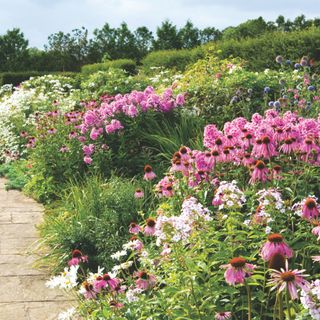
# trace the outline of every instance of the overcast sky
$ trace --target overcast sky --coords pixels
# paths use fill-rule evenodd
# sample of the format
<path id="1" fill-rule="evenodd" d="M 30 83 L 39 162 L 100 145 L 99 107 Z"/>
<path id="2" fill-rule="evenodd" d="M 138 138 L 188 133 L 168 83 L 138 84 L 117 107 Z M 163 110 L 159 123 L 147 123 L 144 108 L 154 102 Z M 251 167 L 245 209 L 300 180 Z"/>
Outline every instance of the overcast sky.
<path id="1" fill-rule="evenodd" d="M 0 0 L 0 35 L 12 28 L 18 27 L 23 31 L 31 46 L 42 48 L 50 34 L 59 31 L 69 32 L 73 29 L 84 26 L 91 32 L 96 28 L 101 28 L 106 21 L 115 28 L 123 21 L 127 22 L 131 29 L 144 25 L 154 31 L 163 20 L 168 19 L 180 27 L 189 19 L 199 28 L 211 26 L 221 29 L 231 25 L 236 25 L 251 18 L 262 16 L 267 20 L 273 20 L 280 14 L 292 19 L 298 15 L 304 14 L 309 18 L 320 17 L 320 0 L 188 0 Z"/>

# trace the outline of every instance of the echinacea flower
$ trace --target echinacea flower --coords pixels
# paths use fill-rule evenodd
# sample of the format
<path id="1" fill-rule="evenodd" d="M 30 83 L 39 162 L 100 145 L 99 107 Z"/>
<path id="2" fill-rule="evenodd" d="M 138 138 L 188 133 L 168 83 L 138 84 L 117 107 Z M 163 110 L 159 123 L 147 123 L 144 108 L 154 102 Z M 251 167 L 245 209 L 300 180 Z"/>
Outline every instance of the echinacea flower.
<path id="1" fill-rule="evenodd" d="M 320 238 L 320 224 L 317 225 L 317 226 L 312 229 L 312 234 L 318 237 L 317 239 L 319 242 Z"/>
<path id="2" fill-rule="evenodd" d="M 217 312 L 215 315 L 215 320 L 224 320 L 231 319 L 232 313 L 230 312 Z"/>
<path id="3" fill-rule="evenodd" d="M 268 268 L 280 271 L 280 270 L 285 268 L 286 260 L 286 259 L 282 254 L 278 253 L 277 253 L 273 255 L 268 262 Z"/>
<path id="4" fill-rule="evenodd" d="M 72 258 L 68 263 L 69 266 L 74 266 L 80 264 L 82 262 L 87 262 L 88 260 L 88 256 L 83 255 L 81 251 L 76 249 L 72 251 Z"/>
<path id="5" fill-rule="evenodd" d="M 155 229 L 156 221 L 152 218 L 148 218 L 146 221 L 146 225 L 144 229 L 144 234 L 150 236 L 154 235 L 155 233 Z"/>
<path id="6" fill-rule="evenodd" d="M 119 280 L 115 278 L 111 278 L 111 276 L 110 275 L 106 273 L 101 276 L 98 276 L 95 281 L 94 283 L 94 287 L 97 292 L 98 292 L 102 289 L 104 289 L 108 287 L 110 287 L 111 290 L 115 290 L 116 289 L 120 282 Z"/>
<path id="7" fill-rule="evenodd" d="M 236 257 L 231 259 L 227 265 L 223 265 L 220 267 L 226 269 L 225 274 L 224 274 L 226 282 L 231 285 L 242 284 L 246 278 L 250 277 L 255 267 L 254 265 L 247 263 L 246 259 L 242 257 Z"/>
<path id="8" fill-rule="evenodd" d="M 132 222 L 131 224 L 130 222 L 129 232 L 133 234 L 138 234 L 141 230 L 142 232 L 142 228 L 139 225 L 134 222 Z"/>
<path id="9" fill-rule="evenodd" d="M 258 160 L 255 165 L 251 176 L 250 183 L 253 184 L 259 181 L 264 182 L 268 181 L 267 180 L 267 176 L 269 172 L 269 171 L 265 164 L 262 160 Z"/>
<path id="10" fill-rule="evenodd" d="M 311 257 L 314 262 L 320 262 L 320 256 L 313 256 Z"/>
<path id="11" fill-rule="evenodd" d="M 148 181 L 149 181 L 153 180 L 156 176 L 156 175 L 153 171 L 151 166 L 150 165 L 146 165 L 144 168 L 144 179 Z"/>
<path id="12" fill-rule="evenodd" d="M 309 275 L 304 274 L 305 270 L 288 270 L 288 262 L 286 262 L 286 266 L 284 270 L 282 267 L 280 271 L 276 270 L 272 270 L 271 277 L 269 284 L 273 286 L 271 290 L 278 289 L 278 292 L 282 292 L 285 289 L 287 289 L 289 293 L 292 300 L 298 299 L 297 289 L 299 288 L 307 292 L 310 286 L 310 284 L 307 280 L 303 279 Z"/>
<path id="13" fill-rule="evenodd" d="M 142 290 L 146 290 L 155 286 L 156 282 L 156 278 L 154 275 L 150 274 L 145 271 L 138 271 L 140 272 L 135 272 L 135 276 L 137 277 L 136 283 L 136 287 Z"/>
<path id="14" fill-rule="evenodd" d="M 311 197 L 307 197 L 303 202 L 302 211 L 302 218 L 309 220 L 312 219 L 317 219 L 319 215 L 319 212 L 317 203 L 315 199 Z"/>
<path id="15" fill-rule="evenodd" d="M 271 234 L 268 236 L 268 240 L 263 246 L 261 250 L 260 254 L 264 261 L 269 261 L 272 257 L 272 256 L 276 254 L 280 254 L 286 257 L 286 258 L 290 258 L 293 256 L 293 252 L 291 248 L 285 243 L 282 235 L 280 234 L 274 233 L 276 234 Z"/>
<path id="16" fill-rule="evenodd" d="M 124 305 L 124 304 L 119 302 L 115 300 L 113 300 L 109 302 L 110 307 L 114 309 L 119 309 L 125 306 Z"/>
<path id="17" fill-rule="evenodd" d="M 144 197 L 144 193 L 142 189 L 136 189 L 134 195 L 134 196 L 136 199 L 140 199 Z"/>
<path id="18" fill-rule="evenodd" d="M 82 284 L 80 289 L 79 292 L 80 293 L 87 299 L 95 299 L 97 294 L 97 293 L 94 289 L 94 285 L 86 281 L 85 280 Z"/>

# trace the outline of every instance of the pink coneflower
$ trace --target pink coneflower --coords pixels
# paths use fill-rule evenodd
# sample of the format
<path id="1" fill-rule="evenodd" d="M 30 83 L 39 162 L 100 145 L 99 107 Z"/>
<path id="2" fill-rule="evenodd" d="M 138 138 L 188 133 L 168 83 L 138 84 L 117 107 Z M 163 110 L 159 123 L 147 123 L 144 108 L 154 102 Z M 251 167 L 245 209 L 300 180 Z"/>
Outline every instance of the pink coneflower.
<path id="1" fill-rule="evenodd" d="M 125 306 L 124 305 L 124 304 L 114 300 L 113 300 L 109 302 L 110 307 L 114 309 L 119 309 Z"/>
<path id="2" fill-rule="evenodd" d="M 135 273 L 135 276 L 138 278 L 135 283 L 136 283 L 136 287 L 142 290 L 146 290 L 155 286 L 156 282 L 156 278 L 154 275 L 150 274 L 149 274 L 145 271 L 140 271 Z"/>
<path id="3" fill-rule="evenodd" d="M 120 283 L 120 281 L 119 280 L 115 278 L 111 278 L 109 274 L 105 274 L 102 276 L 98 276 L 96 279 L 94 283 L 94 287 L 98 293 L 101 289 L 106 289 L 104 288 L 109 287 L 112 289 L 110 290 L 115 290 Z"/>
<path id="4" fill-rule="evenodd" d="M 240 257 L 236 257 L 231 259 L 227 265 L 223 265 L 220 267 L 226 269 L 225 274 L 224 274 L 226 282 L 231 285 L 242 284 L 246 278 L 250 277 L 255 267 L 254 265 L 247 263 L 247 259 Z"/>
<path id="5" fill-rule="evenodd" d="M 312 219 L 317 219 L 319 215 L 319 212 L 317 203 L 315 199 L 311 197 L 307 197 L 303 202 L 302 209 L 302 218 L 309 220 Z"/>
<path id="6" fill-rule="evenodd" d="M 317 226 L 312 229 L 312 234 L 318 237 L 317 239 L 319 242 L 320 238 L 320 224 L 317 225 Z"/>
<path id="7" fill-rule="evenodd" d="M 269 158 L 277 155 L 276 148 L 274 142 L 269 136 L 265 135 L 266 136 L 263 136 L 259 139 L 256 140 L 256 142 L 253 147 L 252 153 L 258 158 L 264 158 L 268 159 Z"/>
<path id="8" fill-rule="evenodd" d="M 232 313 L 230 312 L 219 312 L 215 314 L 215 320 L 224 320 L 231 319 Z"/>
<path id="9" fill-rule="evenodd" d="M 286 260 L 286 258 L 281 254 L 277 253 L 273 255 L 268 262 L 268 268 L 280 271 L 280 270 L 285 268 Z"/>
<path id="10" fill-rule="evenodd" d="M 144 178 L 144 179 L 148 181 L 153 180 L 156 176 L 156 175 L 153 171 L 151 166 L 150 165 L 146 165 L 144 168 L 144 173 L 145 171 Z"/>
<path id="11" fill-rule="evenodd" d="M 142 250 L 144 246 L 142 242 L 143 241 L 141 241 L 135 236 L 134 236 L 130 238 L 130 240 L 133 244 L 133 249 L 139 251 L 141 251 Z"/>
<path id="12" fill-rule="evenodd" d="M 21 131 L 20 133 L 20 137 L 27 137 L 28 135 L 29 134 L 25 131 Z"/>
<path id="13" fill-rule="evenodd" d="M 281 180 L 282 178 L 281 173 L 282 169 L 280 165 L 275 165 L 272 170 L 272 176 L 274 180 Z"/>
<path id="14" fill-rule="evenodd" d="M 70 149 L 66 146 L 64 145 L 58 150 L 62 153 L 67 153 L 69 150 Z"/>
<path id="15" fill-rule="evenodd" d="M 86 299 L 95 299 L 97 294 L 98 293 L 94 290 L 94 286 L 86 281 L 82 283 L 82 289 L 81 291 Z"/>
<path id="16" fill-rule="evenodd" d="M 81 263 L 82 262 L 88 262 L 88 256 L 81 254 L 83 253 L 79 250 L 76 249 L 72 251 L 72 258 L 73 259 L 69 260 L 68 265 L 71 266 L 77 265 Z"/>
<path id="17" fill-rule="evenodd" d="M 281 254 L 287 258 L 291 258 L 293 256 L 293 252 L 290 248 L 284 241 L 282 234 L 278 234 L 274 233 L 276 234 L 271 234 L 268 236 L 268 240 L 263 246 L 261 250 L 260 254 L 265 261 L 269 261 L 273 255 L 277 254 Z"/>
<path id="18" fill-rule="evenodd" d="M 267 180 L 267 176 L 269 172 L 269 171 L 265 164 L 262 160 L 258 160 L 255 165 L 251 176 L 250 183 L 253 184 L 257 182 L 257 181 L 266 182 Z"/>
<path id="19" fill-rule="evenodd" d="M 148 218 L 146 221 L 146 225 L 144 229 L 144 234 L 150 236 L 154 235 L 155 231 L 155 229 L 156 221 L 152 218 Z"/>
<path id="20" fill-rule="evenodd" d="M 58 131 L 54 128 L 51 128 L 46 131 L 50 134 L 54 134 Z"/>
<path id="21" fill-rule="evenodd" d="M 85 156 L 84 159 L 83 159 L 86 164 L 91 164 L 93 160 L 90 156 Z"/>
<path id="22" fill-rule="evenodd" d="M 269 280 L 269 284 L 273 286 L 271 290 L 278 289 L 278 292 L 282 292 L 282 291 L 287 288 L 292 300 L 298 299 L 297 289 L 300 288 L 305 291 L 309 291 L 310 283 L 303 278 L 309 275 L 303 274 L 306 270 L 288 270 L 288 262 L 286 262 L 286 266 L 284 270 L 282 267 L 281 271 L 273 270 L 271 274 L 271 280 Z"/>
<path id="23" fill-rule="evenodd" d="M 142 229 L 139 225 L 134 222 L 132 222 L 131 224 L 130 222 L 129 232 L 133 234 L 137 234 L 142 231 Z"/>
<path id="24" fill-rule="evenodd" d="M 136 199 L 140 199 L 144 197 L 144 193 L 142 189 L 136 189 L 134 195 L 134 196 Z"/>

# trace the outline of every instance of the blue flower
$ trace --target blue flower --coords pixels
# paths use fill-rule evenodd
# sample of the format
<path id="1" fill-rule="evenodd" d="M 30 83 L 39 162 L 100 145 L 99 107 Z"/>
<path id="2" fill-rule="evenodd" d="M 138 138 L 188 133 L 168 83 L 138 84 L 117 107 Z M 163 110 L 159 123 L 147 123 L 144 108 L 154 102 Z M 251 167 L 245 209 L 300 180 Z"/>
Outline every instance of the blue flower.
<path id="1" fill-rule="evenodd" d="M 264 91 L 265 94 L 270 92 L 270 87 L 266 87 L 265 86 Z"/>
<path id="2" fill-rule="evenodd" d="M 274 107 L 274 101 L 270 101 L 268 104 L 269 107 Z"/>
<path id="3" fill-rule="evenodd" d="M 311 91 L 315 91 L 315 87 L 313 85 L 309 85 L 311 86 L 308 86 L 308 90 Z"/>
<path id="4" fill-rule="evenodd" d="M 299 68 L 302 66 L 298 63 L 295 63 L 294 68 L 298 69 Z"/>
<path id="5" fill-rule="evenodd" d="M 275 101 L 274 104 L 274 105 L 276 108 L 280 108 L 281 104 L 279 101 Z"/>

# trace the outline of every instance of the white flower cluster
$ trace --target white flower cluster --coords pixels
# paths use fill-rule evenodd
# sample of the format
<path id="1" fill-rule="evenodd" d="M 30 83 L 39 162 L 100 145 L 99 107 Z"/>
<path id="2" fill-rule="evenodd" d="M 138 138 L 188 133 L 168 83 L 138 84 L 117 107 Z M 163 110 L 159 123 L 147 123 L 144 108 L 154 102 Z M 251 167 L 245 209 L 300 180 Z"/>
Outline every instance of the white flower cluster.
<path id="1" fill-rule="evenodd" d="M 316 320 L 320 320 L 320 280 L 316 280 L 312 282 L 311 281 L 311 286 L 310 291 L 306 292 L 302 290 L 300 299 L 302 304 L 305 309 L 307 309 L 311 317 Z"/>
<path id="2" fill-rule="evenodd" d="M 126 298 L 129 303 L 138 301 L 139 300 L 139 296 L 143 291 L 142 289 L 138 288 L 129 288 L 126 293 Z"/>
<path id="3" fill-rule="evenodd" d="M 65 268 L 63 272 L 59 275 L 51 278 L 50 280 L 46 282 L 46 286 L 51 289 L 55 288 L 64 289 L 71 289 L 77 286 L 77 274 L 79 266 L 77 264 L 76 266 L 72 266 L 69 268 Z"/>
<path id="4" fill-rule="evenodd" d="M 234 179 L 232 182 L 222 181 L 219 186 L 215 194 L 215 196 L 213 200 L 213 204 L 218 206 L 219 210 L 231 208 L 240 207 L 246 202 L 246 199 L 244 193 L 238 188 L 237 183 Z"/>
<path id="5" fill-rule="evenodd" d="M 74 316 L 76 312 L 76 309 L 73 307 L 65 311 L 60 313 L 58 316 L 58 320 L 72 320 L 72 319 Z"/>
<path id="6" fill-rule="evenodd" d="M 286 212 L 285 211 L 285 206 L 280 192 L 276 189 L 271 188 L 269 189 L 263 189 L 256 193 L 259 196 L 258 201 L 260 206 L 266 207 L 270 205 L 271 205 L 282 213 Z"/>
<path id="7" fill-rule="evenodd" d="M 210 211 L 206 208 L 205 208 L 200 204 L 196 198 L 191 197 L 183 201 L 181 215 L 177 216 L 172 216 L 168 217 L 161 214 L 157 219 L 155 229 L 156 229 L 155 234 L 157 238 L 157 246 L 164 242 L 170 241 L 177 242 L 182 241 L 186 241 L 195 227 L 197 221 L 209 221 L 213 219 L 209 216 Z"/>
<path id="8" fill-rule="evenodd" d="M 73 110 L 77 102 L 77 90 L 72 89 L 72 86 L 66 82 L 68 78 L 61 80 L 55 79 L 53 75 L 48 75 L 23 82 L 19 87 L 15 87 L 12 93 L 12 86 L 7 85 L 0 88 L 0 160 L 10 160 L 11 155 L 17 154 L 21 146 L 20 145 L 19 132 L 25 130 L 28 125 L 33 124 L 32 115 L 36 112 L 43 112 L 50 111 L 54 109 L 59 109 L 60 111 L 67 112 Z"/>

